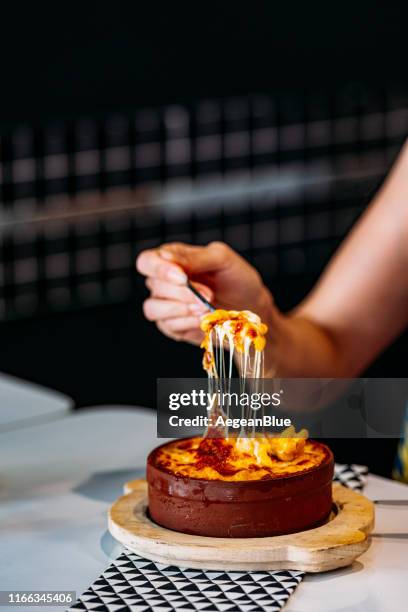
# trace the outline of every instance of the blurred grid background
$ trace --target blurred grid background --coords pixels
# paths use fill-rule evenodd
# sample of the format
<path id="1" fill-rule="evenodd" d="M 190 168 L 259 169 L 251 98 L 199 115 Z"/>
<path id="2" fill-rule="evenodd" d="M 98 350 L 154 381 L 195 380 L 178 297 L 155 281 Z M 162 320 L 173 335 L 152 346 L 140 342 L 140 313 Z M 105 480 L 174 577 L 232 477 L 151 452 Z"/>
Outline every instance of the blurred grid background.
<path id="1" fill-rule="evenodd" d="M 380 186 L 408 133 L 408 85 L 406 79 L 406 8 L 399 3 L 305 3 L 249 3 L 129 4 L 85 2 L 80 9 L 62 1 L 57 5 L 8 3 L 2 6 L 0 132 L 0 370 L 59 390 L 74 398 L 76 407 L 109 404 L 154 406 L 156 377 L 202 376 L 198 348 L 167 340 L 142 315 L 145 285 L 133 268 L 138 251 L 173 239 L 204 244 L 212 240 L 224 240 L 255 264 L 283 310 L 294 306 L 309 292 L 334 250 Z M 367 463 L 378 473 L 389 475 L 395 451 L 394 441 L 354 443 L 332 443 L 338 461 Z M 366 375 L 407 376 L 408 338 L 406 333 L 374 363 Z"/>
<path id="2" fill-rule="evenodd" d="M 278 96 L 257 95 L 199 101 L 191 106 L 179 105 L 138 110 L 132 113 L 55 122 L 37 127 L 23 125 L 1 134 L 0 188 L 2 192 L 0 317 L 5 320 L 97 304 L 127 300 L 138 287 L 134 269 L 134 258 L 140 250 L 174 240 L 204 244 L 212 240 L 224 240 L 253 262 L 270 285 L 288 277 L 315 278 L 379 184 L 408 133 L 408 97 L 394 90 L 376 91 L 351 86 L 333 95 Z"/>

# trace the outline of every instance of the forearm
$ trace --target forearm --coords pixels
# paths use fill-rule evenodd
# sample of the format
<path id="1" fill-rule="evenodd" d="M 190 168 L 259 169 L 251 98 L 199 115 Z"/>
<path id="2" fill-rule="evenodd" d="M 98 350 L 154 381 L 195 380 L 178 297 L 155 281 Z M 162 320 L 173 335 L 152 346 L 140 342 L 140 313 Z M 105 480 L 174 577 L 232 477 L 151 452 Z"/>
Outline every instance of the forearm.
<path id="1" fill-rule="evenodd" d="M 144 311 L 148 319 L 155 322 L 158 328 L 171 338 L 199 344 L 202 336 L 198 326 L 202 308 L 186 285 L 187 276 L 195 282 L 196 288 L 219 308 L 239 310 L 248 309 L 259 315 L 269 328 L 269 341 L 265 350 L 267 376 L 320 377 L 348 377 L 358 375 L 408 324 L 408 219 L 407 212 L 408 190 L 408 143 L 404 148 L 387 181 L 332 259 L 316 286 L 295 311 L 286 315 L 279 312 L 256 270 L 225 244 L 215 242 L 203 247 L 175 243 L 147 251 L 138 256 L 137 269 L 146 276 L 151 295 L 144 303 Z"/>
<path id="2" fill-rule="evenodd" d="M 267 358 L 268 371 L 282 376 L 315 377 L 349 377 L 359 375 L 385 346 L 391 342 L 407 325 L 408 282 L 406 273 L 408 261 L 408 227 L 406 207 L 408 196 L 408 144 L 406 144 L 385 184 L 330 262 L 316 287 L 296 309 L 286 317 L 273 308 L 270 323 L 270 339 Z"/>

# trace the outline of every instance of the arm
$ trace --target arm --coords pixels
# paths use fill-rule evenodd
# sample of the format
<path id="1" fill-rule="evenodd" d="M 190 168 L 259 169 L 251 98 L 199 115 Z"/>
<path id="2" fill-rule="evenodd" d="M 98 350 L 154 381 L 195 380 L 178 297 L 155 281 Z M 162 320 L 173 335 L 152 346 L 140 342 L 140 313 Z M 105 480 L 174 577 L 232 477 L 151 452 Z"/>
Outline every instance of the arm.
<path id="1" fill-rule="evenodd" d="M 408 324 L 408 146 L 406 145 L 383 187 L 333 258 L 314 289 L 300 305 L 286 317 L 276 316 L 276 336 L 278 345 L 269 362 L 275 362 L 277 369 L 287 375 L 352 376 L 359 374 Z M 289 348 L 284 350 L 285 343 Z"/>
<path id="2" fill-rule="evenodd" d="M 314 290 L 295 310 L 288 314 L 282 314 L 275 306 L 272 298 L 255 269 L 228 247 L 220 243 L 213 243 L 205 247 L 197 247 L 176 243 L 142 253 L 137 260 L 137 269 L 147 277 L 146 283 L 152 295 L 143 305 L 147 318 L 155 322 L 161 331 L 172 338 L 197 343 L 201 340 L 199 321 L 204 310 L 185 286 L 187 272 L 202 292 L 219 307 L 254 310 L 269 325 L 269 340 L 266 351 L 266 375 L 309 377 L 350 377 L 358 374 L 408 323 L 408 150 L 405 146 L 394 169 L 379 193 L 331 261 Z"/>

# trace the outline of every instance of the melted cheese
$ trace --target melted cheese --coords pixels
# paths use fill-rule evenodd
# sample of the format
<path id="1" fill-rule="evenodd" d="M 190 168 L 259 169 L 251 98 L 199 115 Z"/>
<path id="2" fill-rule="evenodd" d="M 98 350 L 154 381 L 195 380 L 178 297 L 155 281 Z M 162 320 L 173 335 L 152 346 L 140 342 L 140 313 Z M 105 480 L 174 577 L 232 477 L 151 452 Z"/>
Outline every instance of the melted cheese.
<path id="1" fill-rule="evenodd" d="M 197 437 L 185 440 L 177 440 L 155 450 L 154 462 L 156 466 L 179 476 L 200 479 L 230 481 L 265 480 L 303 473 L 319 466 L 327 457 L 327 450 L 322 444 L 309 440 L 302 440 L 303 449 L 301 453 L 289 460 L 280 459 L 273 453 L 284 441 L 283 448 L 287 442 L 294 443 L 294 438 L 274 438 L 268 441 L 263 438 L 259 440 L 253 439 L 240 439 L 236 440 L 226 439 L 201 438 Z M 259 445 L 254 453 L 251 448 L 246 446 L 247 442 Z M 274 447 L 273 440 L 280 442 Z"/>
<path id="2" fill-rule="evenodd" d="M 255 353 L 255 369 L 254 378 L 259 378 L 261 373 L 256 366 L 261 361 L 260 356 L 266 344 L 265 336 L 268 330 L 267 326 L 263 324 L 257 315 L 249 311 L 228 311 L 219 309 L 204 316 L 201 321 L 201 328 L 205 335 L 201 345 L 204 349 L 203 366 L 210 376 L 219 376 L 216 366 L 214 352 L 215 344 L 222 348 L 226 340 L 230 350 L 230 366 L 234 349 L 244 356 L 244 367 L 241 373 L 245 377 L 248 358 L 250 347 L 253 346 Z"/>
<path id="3" fill-rule="evenodd" d="M 303 431 L 297 435 L 293 427 L 278 436 L 256 436 L 253 431 L 249 436 L 244 432 L 237 438 L 228 437 L 228 432 L 214 429 L 208 431 L 206 437 L 173 442 L 157 450 L 156 463 L 160 467 L 178 475 L 193 478 L 234 481 L 266 479 L 303 472 L 319 465 L 325 458 L 326 452 L 322 446 L 306 440 L 307 432 Z M 235 311 L 217 310 L 204 316 L 201 322 L 201 328 L 204 333 L 204 338 L 201 345 L 204 350 L 203 367 L 208 372 L 210 391 L 217 391 L 222 379 L 231 378 L 234 350 L 240 355 L 240 375 L 242 379 L 253 378 L 257 384 L 263 373 L 263 352 L 265 345 L 265 336 L 268 330 L 257 315 L 249 311 Z M 212 409 L 213 423 L 222 409 L 216 404 Z M 226 368 L 224 352 L 225 344 L 229 349 L 229 364 Z M 253 348 L 254 358 L 251 365 L 250 352 Z"/>

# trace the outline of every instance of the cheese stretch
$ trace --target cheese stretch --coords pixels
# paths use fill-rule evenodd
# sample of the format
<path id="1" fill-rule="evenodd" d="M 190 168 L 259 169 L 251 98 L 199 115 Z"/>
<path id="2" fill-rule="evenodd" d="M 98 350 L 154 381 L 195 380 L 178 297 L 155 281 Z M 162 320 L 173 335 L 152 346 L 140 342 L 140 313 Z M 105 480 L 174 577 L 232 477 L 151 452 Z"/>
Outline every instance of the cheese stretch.
<path id="1" fill-rule="evenodd" d="M 291 460 L 280 459 L 271 452 L 284 450 L 284 446 L 295 446 L 296 438 L 281 438 L 259 439 L 259 445 L 257 449 L 254 440 L 247 447 L 244 439 L 233 440 L 228 439 L 194 438 L 177 440 L 156 449 L 155 465 L 167 471 L 182 477 L 211 480 L 236 481 L 261 480 L 272 479 L 290 475 L 299 474 L 317 467 L 323 463 L 327 456 L 327 451 L 324 446 L 311 440 L 303 440 L 302 451 L 294 456 L 290 454 Z"/>
<path id="2" fill-rule="evenodd" d="M 266 479 L 303 472 L 321 464 L 326 457 L 322 446 L 306 440 L 307 432 L 296 433 L 293 426 L 278 436 L 258 435 L 253 431 L 249 432 L 241 431 L 240 437 L 230 437 L 223 431 L 214 429 L 207 431 L 207 437 L 176 441 L 158 449 L 156 461 L 159 466 L 178 475 L 193 478 L 234 481 Z M 201 326 L 204 336 L 201 346 L 204 350 L 203 365 L 208 374 L 210 392 L 219 391 L 225 380 L 231 379 L 234 356 L 238 356 L 239 375 L 244 384 L 248 379 L 256 387 L 263 375 L 263 352 L 266 342 L 267 327 L 256 314 L 249 311 L 230 311 L 218 309 L 204 316 L 201 321 Z M 222 411 L 222 406 L 213 406 L 210 413 L 213 423 Z"/>

